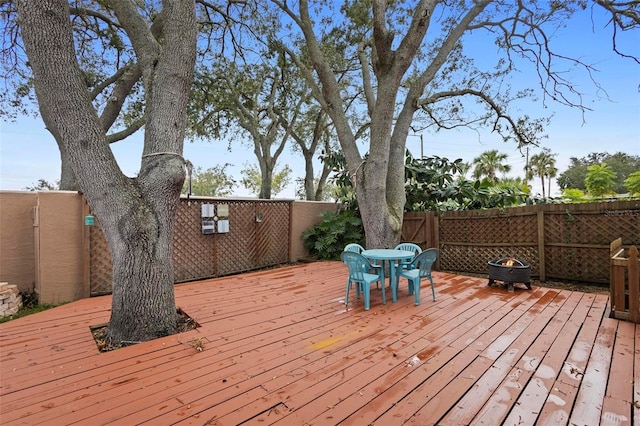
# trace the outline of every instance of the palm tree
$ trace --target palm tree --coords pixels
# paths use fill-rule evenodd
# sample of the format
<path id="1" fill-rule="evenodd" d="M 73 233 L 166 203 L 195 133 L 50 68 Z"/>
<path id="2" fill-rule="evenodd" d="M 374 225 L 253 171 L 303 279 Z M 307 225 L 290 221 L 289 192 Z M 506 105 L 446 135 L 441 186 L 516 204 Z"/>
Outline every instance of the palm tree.
<path id="1" fill-rule="evenodd" d="M 550 197 L 551 178 L 557 175 L 557 169 L 555 166 L 555 158 L 557 154 L 552 154 L 548 148 L 544 148 L 542 152 L 531 157 L 529 164 L 525 167 L 526 177 L 528 180 L 532 180 L 535 176 L 541 178 L 542 194 L 543 198 L 546 198 L 545 187 L 545 178 L 548 178 L 548 193 Z"/>
<path id="2" fill-rule="evenodd" d="M 548 182 L 548 194 L 550 198 L 551 196 L 551 180 L 557 176 L 558 169 L 555 166 L 555 153 L 553 156 L 552 162 L 549 166 L 547 170 L 547 174 L 546 174 Z"/>
<path id="3" fill-rule="evenodd" d="M 505 163 L 509 155 L 500 153 L 496 150 L 491 150 L 482 153 L 472 161 L 475 166 L 473 174 L 475 179 L 479 179 L 483 176 L 486 176 L 491 183 L 497 183 L 496 172 L 508 173 L 511 169 L 511 166 Z"/>

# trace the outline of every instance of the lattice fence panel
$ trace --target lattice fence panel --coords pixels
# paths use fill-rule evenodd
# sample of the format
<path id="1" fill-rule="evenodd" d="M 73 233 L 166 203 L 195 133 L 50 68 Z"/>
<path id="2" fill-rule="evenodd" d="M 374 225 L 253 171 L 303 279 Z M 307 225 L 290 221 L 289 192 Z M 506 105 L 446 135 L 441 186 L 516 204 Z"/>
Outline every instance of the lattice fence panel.
<path id="1" fill-rule="evenodd" d="M 640 244 L 640 215 L 638 210 L 633 210 L 571 211 L 567 208 L 565 212 L 555 212 L 545 215 L 545 226 L 546 266 L 547 276 L 563 279 L 609 283 L 609 243 L 622 235 L 626 244 Z"/>
<path id="2" fill-rule="evenodd" d="M 492 258 L 513 257 L 530 262 L 534 276 L 539 274 L 541 260 L 538 251 L 538 215 L 542 214 L 544 234 L 541 238 L 545 251 L 545 274 L 547 279 L 563 279 L 606 283 L 609 279 L 609 243 L 622 235 L 625 245 L 640 245 L 640 206 L 635 202 L 616 202 L 564 205 L 541 205 L 502 210 L 497 210 L 444 213 L 440 221 L 441 268 L 452 271 L 482 273 L 486 267 L 486 262 Z"/>
<path id="3" fill-rule="evenodd" d="M 545 215 L 545 244 L 558 243 L 589 244 L 607 245 L 612 241 L 621 236 L 621 230 L 624 230 L 625 240 L 629 239 L 629 244 L 635 244 L 640 243 L 640 215 L 629 212 L 622 214 L 615 214 L 615 212 L 603 211 L 605 212 L 590 213 L 570 212 L 550 214 Z"/>
<path id="4" fill-rule="evenodd" d="M 440 269 L 447 271 L 459 271 L 483 274 L 488 273 L 488 262 L 491 260 L 507 257 L 515 258 L 526 262 L 531 265 L 531 273 L 535 276 L 539 275 L 539 256 L 536 248 L 523 246 L 518 247 L 508 246 L 493 246 L 489 247 L 467 246 L 460 246 L 445 244 L 441 247 L 440 265 Z"/>
<path id="5" fill-rule="evenodd" d="M 547 277 L 551 277 L 559 279 L 608 283 L 609 281 L 609 248 L 577 247 L 551 246 L 545 249 L 546 265 L 545 263 Z"/>
<path id="6" fill-rule="evenodd" d="M 212 199 L 195 199 L 188 200 L 182 198 L 178 208 L 174 233 L 174 278 L 176 283 L 231 274 L 287 262 L 289 261 L 290 202 L 239 201 Z M 109 250 L 101 228 L 97 224 L 91 228 L 90 243 L 90 281 L 91 295 L 109 294 L 112 290 L 112 264 Z M 226 203 L 229 208 L 229 233 L 202 234 L 201 206 L 205 203 L 217 205 Z M 261 221 L 256 220 L 261 213 Z"/>
<path id="7" fill-rule="evenodd" d="M 444 270 L 477 273 L 483 274 L 488 272 L 488 261 L 505 257 L 510 257 L 525 261 L 531 265 L 532 275 L 539 275 L 539 254 L 537 248 L 537 217 L 535 213 L 515 215 L 506 215 L 499 212 L 465 212 L 467 213 L 443 214 L 440 221 L 440 241 L 441 245 L 440 268 Z"/>
<path id="8" fill-rule="evenodd" d="M 174 232 L 173 258 L 174 262 L 174 282 L 183 282 L 198 279 L 208 278 L 216 275 L 214 252 L 214 235 L 202 235 L 202 227 L 201 206 L 209 201 L 197 200 L 181 200 L 177 211 Z"/>
<path id="9" fill-rule="evenodd" d="M 97 296 L 111 293 L 112 289 L 113 274 L 113 270 L 109 247 L 96 218 L 94 226 L 90 226 L 90 251 L 89 255 L 90 263 L 90 296 Z"/>
<path id="10" fill-rule="evenodd" d="M 288 203 L 258 203 L 256 206 L 257 214 L 262 214 L 262 221 L 258 223 L 257 230 L 257 252 L 258 256 L 257 261 L 259 267 L 269 266 L 287 262 L 289 257 L 289 234 L 290 212 Z"/>
<path id="11" fill-rule="evenodd" d="M 445 214 L 440 223 L 440 237 L 441 241 L 464 243 L 497 244 L 504 243 L 537 243 L 537 220 L 535 215 L 508 216 L 488 217 L 483 218 L 471 217 L 465 219 L 457 218 L 448 219 Z"/>
<path id="12" fill-rule="evenodd" d="M 216 235 L 216 256 L 218 267 L 218 275 L 226 275 L 256 268 L 256 228 L 254 202 L 234 202 L 228 202 L 229 208 L 230 233 L 226 234 L 220 234 Z"/>

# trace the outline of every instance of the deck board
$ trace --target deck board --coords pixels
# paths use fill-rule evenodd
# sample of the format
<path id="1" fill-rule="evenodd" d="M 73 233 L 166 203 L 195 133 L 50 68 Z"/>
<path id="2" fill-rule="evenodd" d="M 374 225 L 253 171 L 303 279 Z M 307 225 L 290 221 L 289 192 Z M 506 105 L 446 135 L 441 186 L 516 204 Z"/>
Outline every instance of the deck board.
<path id="1" fill-rule="evenodd" d="M 579 301 L 566 321 L 562 322 L 564 317 L 555 318 L 561 326 L 561 328 L 542 359 L 539 361 L 532 358 L 531 363 L 535 369 L 532 376 L 527 375 L 528 380 L 526 384 L 521 380 L 524 376 L 519 378 L 518 382 L 523 388 L 511 411 L 505 420 L 505 424 L 532 424 L 538 417 L 553 385 L 561 370 L 572 346 L 573 340 L 568 336 L 575 336 L 588 313 L 595 298 L 593 294 L 584 294 L 576 293 L 570 297 L 579 296 Z M 525 371 L 530 370 L 525 366 L 523 366 Z"/>
<path id="2" fill-rule="evenodd" d="M 530 291 L 519 287 L 511 294 L 503 286 L 487 286 L 487 280 L 434 271 L 437 300 L 432 302 L 428 283 L 423 283 L 421 305 L 415 306 L 403 279 L 397 303 L 382 304 L 381 290 L 373 290 L 369 312 L 351 291 L 349 305 L 344 305 L 346 268 L 341 262 L 316 262 L 176 285 L 176 304 L 200 324 L 198 329 L 106 353 L 98 353 L 89 328 L 109 321 L 110 296 L 86 299 L 0 325 L 0 424 L 180 424 L 255 425 L 470 424 L 637 424 L 639 419 L 640 372 L 639 331 L 635 325 L 608 318 L 608 294 L 588 294 L 537 287 Z M 188 342 L 202 338 L 205 348 L 199 353 Z"/>

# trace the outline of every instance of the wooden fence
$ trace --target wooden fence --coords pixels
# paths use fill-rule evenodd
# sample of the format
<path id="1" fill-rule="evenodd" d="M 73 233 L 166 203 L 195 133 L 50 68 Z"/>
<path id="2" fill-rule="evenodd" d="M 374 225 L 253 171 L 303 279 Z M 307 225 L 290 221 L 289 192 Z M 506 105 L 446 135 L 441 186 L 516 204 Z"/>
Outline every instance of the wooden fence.
<path id="1" fill-rule="evenodd" d="M 437 247 L 441 249 L 436 269 L 487 274 L 487 261 L 503 257 L 513 257 L 528 262 L 532 268 L 532 275 L 543 280 L 551 278 L 591 282 L 609 283 L 610 242 L 620 236 L 624 238 L 623 244 L 640 246 L 640 201 L 617 202 L 559 205 L 538 205 L 518 208 L 436 213 L 432 212 L 409 213 L 405 215 L 401 240 L 415 242 L 424 248 Z M 181 200 L 177 215 L 174 233 L 174 270 L 177 282 L 181 282 L 230 274 L 289 262 L 292 219 L 290 201 L 217 199 L 201 200 Z M 105 239 L 97 223 L 90 230 L 86 265 L 90 265 L 86 273 L 92 296 L 111 292 L 111 258 Z M 202 203 L 225 204 L 231 225 L 229 234 L 202 235 Z"/>
<path id="2" fill-rule="evenodd" d="M 289 262 L 289 246 L 291 227 L 291 201 L 267 200 L 215 199 L 183 199 L 180 202 L 176 216 L 174 235 L 174 273 L 176 283 L 221 276 Z M 90 227 L 87 255 L 89 256 L 87 276 L 90 284 L 90 295 L 95 296 L 110 293 L 112 288 L 112 266 L 110 252 L 104 235 L 96 220 L 96 225 Z M 230 224 L 228 233 L 214 232 L 210 234 L 203 234 L 202 227 L 203 223 L 202 204 L 215 205 L 216 218 L 207 218 L 212 223 L 217 225 L 217 217 L 219 206 L 225 206 L 225 218 Z"/>
<path id="3" fill-rule="evenodd" d="M 611 257 L 610 288 L 611 301 L 612 305 L 611 316 L 615 318 L 630 321 L 636 323 L 640 323 L 640 263 L 638 257 L 638 250 L 636 246 L 632 246 L 627 250 L 622 245 L 622 238 L 619 238 L 611 243 L 610 250 Z"/>
<path id="4" fill-rule="evenodd" d="M 512 208 L 434 213 L 407 213 L 403 227 L 403 241 L 413 241 L 424 247 L 440 247 L 439 269 L 448 271 L 487 274 L 488 261 L 504 257 L 512 257 L 525 261 L 531 265 L 532 276 L 537 277 L 542 281 L 549 279 L 557 279 L 608 284 L 610 268 L 609 261 L 610 242 L 619 237 L 623 237 L 623 244 L 628 247 L 632 245 L 640 246 L 640 201 L 624 201 L 575 204 L 547 204 Z M 426 229 L 417 229 L 419 222 Z"/>

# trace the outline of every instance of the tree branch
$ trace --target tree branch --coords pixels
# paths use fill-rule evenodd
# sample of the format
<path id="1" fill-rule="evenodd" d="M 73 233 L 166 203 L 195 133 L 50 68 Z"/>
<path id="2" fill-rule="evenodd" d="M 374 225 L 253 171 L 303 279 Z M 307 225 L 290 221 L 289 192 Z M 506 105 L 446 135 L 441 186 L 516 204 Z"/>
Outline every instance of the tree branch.
<path id="1" fill-rule="evenodd" d="M 137 120 L 125 129 L 121 131 L 114 133 L 106 135 L 106 140 L 109 144 L 113 143 L 118 142 L 128 137 L 133 134 L 145 125 L 146 121 L 146 117 L 142 117 Z"/>
<path id="2" fill-rule="evenodd" d="M 640 26 L 640 11 L 638 1 L 618 1 L 596 0 L 593 2 L 606 10 L 611 14 L 611 22 L 613 26 L 612 39 L 612 50 L 622 57 L 629 58 L 640 64 L 640 58 L 623 53 L 618 49 L 617 44 L 618 29 L 625 31 L 629 31 Z"/>
<path id="3" fill-rule="evenodd" d="M 366 47 L 371 47 L 372 43 L 371 39 L 362 41 L 358 45 L 358 58 L 360 62 L 363 79 L 363 87 L 369 116 L 371 116 L 374 109 L 376 99 L 371 77 L 370 64 L 366 51 Z"/>
<path id="4" fill-rule="evenodd" d="M 139 81 L 142 75 L 140 67 L 136 64 L 132 64 L 122 68 L 122 74 L 119 69 L 117 74 L 120 75 L 104 109 L 100 117 L 103 129 L 106 131 L 111 127 L 118 117 L 127 98 L 135 84 Z"/>
<path id="5" fill-rule="evenodd" d="M 442 128 L 447 128 L 442 122 L 435 117 L 427 106 L 444 99 L 470 95 L 479 99 L 487 105 L 491 111 L 495 112 L 495 118 L 492 131 L 496 131 L 502 135 L 500 120 L 506 121 L 509 127 L 515 136 L 520 148 L 521 147 L 528 144 L 532 144 L 536 145 L 535 131 L 526 131 L 523 127 L 527 124 L 525 119 L 521 119 L 517 122 L 508 114 L 488 95 L 480 91 L 471 89 L 458 89 L 460 90 L 443 91 L 433 95 L 419 102 L 419 106 L 423 110 Z M 454 127 L 467 126 L 475 121 L 458 124 Z M 474 122 L 483 122 L 488 117 L 481 117 Z"/>
<path id="6" fill-rule="evenodd" d="M 120 24 L 112 19 L 110 17 L 95 10 L 88 9 L 79 7 L 70 7 L 70 15 L 75 15 L 81 17 L 88 16 L 99 19 L 109 26 L 116 28 L 122 28 Z"/>

